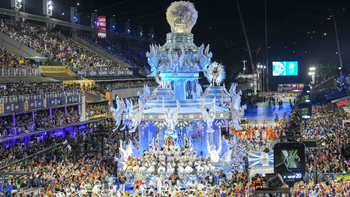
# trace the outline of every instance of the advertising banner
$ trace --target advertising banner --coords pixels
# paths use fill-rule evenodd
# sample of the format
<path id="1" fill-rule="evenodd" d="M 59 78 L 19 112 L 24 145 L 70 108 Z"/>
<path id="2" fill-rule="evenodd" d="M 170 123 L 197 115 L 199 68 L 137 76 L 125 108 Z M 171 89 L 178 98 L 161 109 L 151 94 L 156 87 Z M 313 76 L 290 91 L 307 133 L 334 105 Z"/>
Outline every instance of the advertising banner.
<path id="1" fill-rule="evenodd" d="M 35 100 L 29 100 L 29 109 L 31 109 L 44 108 L 44 99 L 39 99 Z"/>
<path id="2" fill-rule="evenodd" d="M 97 18 L 96 25 L 96 29 L 101 30 L 106 30 L 106 17 L 104 16 L 98 16 Z M 106 33 L 98 33 L 98 37 L 104 38 L 106 37 Z"/>
<path id="3" fill-rule="evenodd" d="M 66 66 L 39 66 L 40 72 L 41 73 L 66 73 Z"/>
<path id="4" fill-rule="evenodd" d="M 6 113 L 10 113 L 15 111 L 15 103 L 5 103 L 5 107 L 4 112 Z"/>
<path id="5" fill-rule="evenodd" d="M 48 101 L 47 106 L 51 107 L 56 106 L 63 105 L 62 102 L 63 99 L 61 99 L 65 97 L 60 97 L 58 98 L 48 98 Z"/>
<path id="6" fill-rule="evenodd" d="M 81 99 L 79 97 L 81 96 L 77 95 L 73 95 L 75 96 L 67 96 L 67 104 L 79 103 Z"/>

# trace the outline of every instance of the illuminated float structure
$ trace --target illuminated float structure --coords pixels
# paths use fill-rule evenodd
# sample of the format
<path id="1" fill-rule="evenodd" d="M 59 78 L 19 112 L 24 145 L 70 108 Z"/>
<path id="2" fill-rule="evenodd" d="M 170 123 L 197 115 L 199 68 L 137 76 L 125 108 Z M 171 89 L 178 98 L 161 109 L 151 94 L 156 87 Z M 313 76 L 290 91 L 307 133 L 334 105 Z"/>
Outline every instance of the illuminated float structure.
<path id="1" fill-rule="evenodd" d="M 200 156 L 206 157 L 210 156 L 217 162 L 224 157 L 226 162 L 230 162 L 231 152 L 229 143 L 222 142 L 221 135 L 221 128 L 234 126 L 239 129 L 239 120 L 244 114 L 244 108 L 240 104 L 240 93 L 236 93 L 236 87 L 234 83 L 228 92 L 222 84 L 225 78 L 224 65 L 215 62 L 211 62 L 212 54 L 209 50 L 209 46 L 202 45 L 198 47 L 193 43 L 194 39 L 191 30 L 196 22 L 198 14 L 192 3 L 181 1 L 172 3 L 166 13 L 167 20 L 171 27 L 171 33 L 167 33 L 166 42 L 163 46 L 151 45 L 150 50 L 147 54 L 148 60 L 151 67 L 151 72 L 149 76 L 154 77 L 159 86 L 151 92 L 145 85 L 143 94 L 139 93 L 139 109 L 133 109 L 131 102 L 127 101 L 126 106 L 118 99 L 114 115 L 118 126 L 123 122 L 130 132 L 139 132 L 139 155 L 148 150 L 150 145 L 158 147 L 183 147 L 190 146 Z M 198 80 L 199 72 L 203 72 L 211 84 L 204 92 Z M 202 140 L 191 140 L 190 136 L 201 131 Z"/>

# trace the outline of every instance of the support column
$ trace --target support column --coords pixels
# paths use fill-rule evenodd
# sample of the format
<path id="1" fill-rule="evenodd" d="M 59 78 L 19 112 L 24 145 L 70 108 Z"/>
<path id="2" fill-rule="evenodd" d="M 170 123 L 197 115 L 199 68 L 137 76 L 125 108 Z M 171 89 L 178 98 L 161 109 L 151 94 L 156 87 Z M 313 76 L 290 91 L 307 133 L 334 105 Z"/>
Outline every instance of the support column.
<path id="1" fill-rule="evenodd" d="M 50 119 L 52 123 L 52 108 L 50 108 L 50 113 L 49 111 L 50 115 Z"/>
<path id="2" fill-rule="evenodd" d="M 139 156 L 141 156 L 143 155 L 143 151 L 148 151 L 149 147 L 148 141 L 149 135 L 149 126 L 148 122 L 143 121 L 138 127 L 139 137 Z"/>
<path id="3" fill-rule="evenodd" d="M 174 84 L 175 100 L 186 100 L 186 80 L 182 80 L 178 81 L 174 81 Z"/>
<path id="4" fill-rule="evenodd" d="M 35 124 L 35 113 L 36 112 L 32 111 L 32 119 Z"/>
<path id="5" fill-rule="evenodd" d="M 82 104 L 80 104 L 78 109 L 79 111 L 80 116 L 80 120 L 81 122 L 86 121 L 86 110 L 85 112 L 86 106 L 86 99 L 85 95 L 82 95 Z"/>
<path id="6" fill-rule="evenodd" d="M 208 127 L 204 127 L 200 128 L 202 132 L 203 137 L 202 140 L 203 150 L 202 149 L 203 154 L 201 155 L 199 151 L 199 154 L 197 151 L 197 155 L 200 155 L 203 157 L 208 157 L 209 155 L 208 150 L 209 146 L 208 148 L 208 143 L 207 143 L 208 141 L 210 146 L 211 144 L 209 135 L 210 134 L 206 132 L 207 128 Z M 201 124 L 205 124 L 204 122 Z"/>
<path id="7" fill-rule="evenodd" d="M 213 145 L 217 146 L 216 147 L 216 150 L 218 150 L 221 144 L 221 127 L 216 125 L 217 124 L 213 124 L 213 128 L 215 131 L 216 132 L 212 133 L 213 137 Z"/>
<path id="8" fill-rule="evenodd" d="M 65 115 L 67 118 L 67 106 L 65 106 Z M 50 108 L 50 110 L 51 110 L 51 109 Z"/>
<path id="9" fill-rule="evenodd" d="M 16 127 L 16 123 L 15 114 L 13 114 L 13 126 Z"/>

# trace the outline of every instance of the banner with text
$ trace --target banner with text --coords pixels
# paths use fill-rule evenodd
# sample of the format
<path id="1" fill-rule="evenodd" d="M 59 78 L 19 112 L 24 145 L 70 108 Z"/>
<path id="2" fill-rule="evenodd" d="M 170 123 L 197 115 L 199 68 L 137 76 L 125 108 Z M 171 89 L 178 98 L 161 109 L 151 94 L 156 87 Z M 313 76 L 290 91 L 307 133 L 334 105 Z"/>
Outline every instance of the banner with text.
<path id="1" fill-rule="evenodd" d="M 39 66 L 40 72 L 41 73 L 66 73 L 66 66 Z"/>
<path id="2" fill-rule="evenodd" d="M 41 99 L 31 100 L 27 101 L 15 102 L 0 104 L 0 114 L 16 113 L 28 111 L 32 111 L 45 108 L 50 108 L 59 106 L 63 106 L 69 104 L 69 105 L 81 103 L 82 99 L 81 95 L 72 95 L 74 96 L 69 96 L 53 98 Z"/>

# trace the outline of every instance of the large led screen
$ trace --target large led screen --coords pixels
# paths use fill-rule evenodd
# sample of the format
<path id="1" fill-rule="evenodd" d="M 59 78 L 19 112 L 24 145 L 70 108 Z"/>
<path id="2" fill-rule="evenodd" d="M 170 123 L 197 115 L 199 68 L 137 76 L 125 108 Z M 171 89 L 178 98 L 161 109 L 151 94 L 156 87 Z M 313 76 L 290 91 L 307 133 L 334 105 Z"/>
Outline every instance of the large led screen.
<path id="1" fill-rule="evenodd" d="M 296 61 L 285 61 L 283 62 L 274 62 L 272 63 L 273 67 L 273 76 L 297 76 L 298 74 L 298 62 Z"/>

